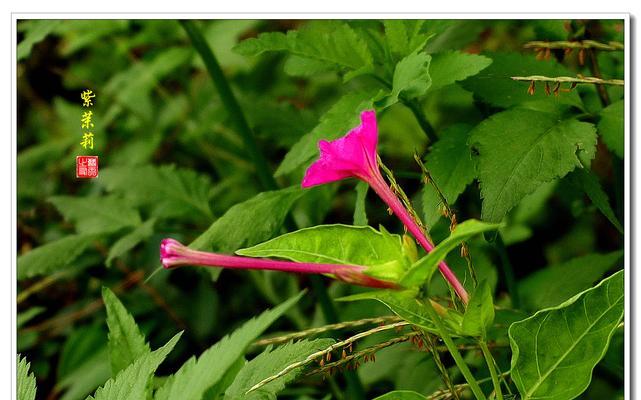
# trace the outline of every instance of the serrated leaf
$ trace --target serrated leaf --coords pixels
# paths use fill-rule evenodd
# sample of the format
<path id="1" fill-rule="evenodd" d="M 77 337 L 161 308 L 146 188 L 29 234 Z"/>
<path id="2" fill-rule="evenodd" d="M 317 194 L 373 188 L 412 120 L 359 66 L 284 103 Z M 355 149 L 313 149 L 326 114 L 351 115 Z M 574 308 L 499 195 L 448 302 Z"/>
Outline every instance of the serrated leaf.
<path id="1" fill-rule="evenodd" d="M 553 265 L 539 270 L 529 275 L 518 283 L 518 290 L 524 309 L 536 310 L 557 305 L 591 286 L 600 279 L 605 273 L 613 268 L 623 255 L 622 251 L 601 254 L 591 254 L 575 258 L 560 264 Z"/>
<path id="2" fill-rule="evenodd" d="M 176 168 L 172 165 L 157 166 L 148 165 L 133 167 L 113 167 L 105 169 L 101 173 L 100 181 L 108 191 L 120 194 L 138 204 L 153 207 L 153 216 L 168 218 L 172 217 L 213 218 L 209 204 L 209 196 L 212 186 L 209 178 L 190 169 Z"/>
<path id="3" fill-rule="evenodd" d="M 262 193 L 246 201 L 235 205 L 216 221 L 202 234 L 188 246 L 193 249 L 229 253 L 233 252 L 242 247 L 251 246 L 271 238 L 278 233 L 292 205 L 303 193 L 302 189 L 295 187 Z M 209 268 L 213 278 L 216 280 L 222 269 L 218 268 Z"/>
<path id="4" fill-rule="evenodd" d="M 456 124 L 443 131 L 441 138 L 435 143 L 425 159 L 425 165 L 429 172 L 431 177 L 447 201 L 449 205 L 453 205 L 458 197 L 473 180 L 476 175 L 472 158 L 467 142 L 471 127 L 463 124 Z M 441 200 L 432 183 L 426 183 L 423 189 L 422 196 L 422 202 L 425 218 L 424 222 L 427 227 L 432 227 L 442 215 L 440 211 Z"/>
<path id="5" fill-rule="evenodd" d="M 373 400 L 426 400 L 426 396 L 420 394 L 414 391 L 402 390 L 396 390 L 387 393 L 383 395 L 377 397 Z"/>
<path id="6" fill-rule="evenodd" d="M 33 20 L 23 21 L 18 25 L 18 29 L 22 29 L 24 32 L 24 39 L 16 46 L 16 61 L 19 61 L 29 56 L 34 45 L 45 39 L 47 35 L 55 31 L 58 26 L 63 22 L 62 20 L 46 19 L 39 20 Z"/>
<path id="7" fill-rule="evenodd" d="M 479 336 L 485 338 L 487 330 L 490 328 L 494 320 L 495 313 L 491 289 L 486 280 L 482 280 L 476 288 L 470 299 L 463 316 L 461 327 L 461 332 L 466 335 L 473 336 Z"/>
<path id="8" fill-rule="evenodd" d="M 74 223 L 77 231 L 84 234 L 97 233 L 108 233 L 116 231 L 126 227 L 137 226 L 141 223 L 140 214 L 124 200 L 112 196 L 90 197 L 60 196 L 49 197 L 49 201 L 54 205 L 67 221 Z"/>
<path id="9" fill-rule="evenodd" d="M 354 31 L 349 25 L 342 21 L 332 20 L 316 20 L 308 23 L 298 31 L 288 31 L 286 35 L 281 33 L 264 33 L 255 38 L 246 39 L 233 49 L 243 55 L 255 55 L 268 51 L 286 51 L 293 55 L 314 60 L 337 67 L 357 70 L 365 66 L 372 65 L 373 61 L 372 56 L 366 44 Z"/>
<path id="10" fill-rule="evenodd" d="M 521 395 L 523 400 L 545 398 L 551 400 L 570 400 L 580 395 L 589 385 L 593 369 L 606 352 L 611 338 L 624 313 L 624 272 L 620 271 L 596 285 L 556 307 L 542 310 L 531 317 L 511 325 L 509 329 L 510 344 L 512 349 L 511 375 Z"/>
<path id="11" fill-rule="evenodd" d="M 541 75 L 554 77 L 561 76 L 573 76 L 574 74 L 554 60 L 537 60 L 535 56 L 515 53 L 489 53 L 485 55 L 492 59 L 492 64 L 478 73 L 462 82 L 464 88 L 474 93 L 490 104 L 504 108 L 532 101 L 542 101 L 547 103 L 572 105 L 581 108 L 583 104 L 575 90 L 569 93 L 562 93 L 558 96 L 546 95 L 543 84 L 538 85 L 534 95 L 527 94 L 529 82 L 511 80 L 512 76 L 522 76 Z"/>
<path id="12" fill-rule="evenodd" d="M 139 226 L 129 233 L 123 236 L 112 245 L 109 250 L 108 256 L 105 262 L 107 266 L 111 266 L 113 260 L 116 258 L 121 256 L 133 248 L 141 242 L 151 236 L 154 232 L 153 228 L 156 221 L 156 218 L 151 218 Z"/>
<path id="13" fill-rule="evenodd" d="M 533 192 L 544 183 L 564 176 L 573 169 L 582 167 L 582 161 L 592 159 L 595 153 L 596 133 L 592 124 L 571 119 L 559 120 L 557 116 L 543 112 L 523 109 L 514 109 L 496 114 L 479 124 L 472 132 L 469 140 L 472 146 L 478 153 L 478 171 L 483 201 L 482 216 L 485 221 L 499 222 L 524 196 Z"/>
<path id="14" fill-rule="evenodd" d="M 623 99 L 613 103 L 601 111 L 600 116 L 600 120 L 597 126 L 598 131 L 603 141 L 611 151 L 612 151 L 619 157 L 623 159 L 625 154 L 624 121 L 625 104 Z"/>
<path id="15" fill-rule="evenodd" d="M 21 357 L 18 353 L 17 360 L 17 389 L 16 387 L 17 400 L 34 400 L 36 395 L 36 381 L 35 377 L 33 373 L 29 373 L 30 363 L 28 363 L 25 357 Z"/>
<path id="16" fill-rule="evenodd" d="M 320 118 L 320 122 L 313 130 L 302 137 L 288 152 L 276 171 L 275 176 L 281 176 L 295 170 L 311 160 L 318 154 L 317 144 L 320 139 L 333 140 L 338 138 L 345 134 L 348 130 L 358 125 L 360 112 L 367 109 L 371 109 L 373 105 L 372 100 L 376 92 L 372 91 L 360 91 L 349 93 L 345 95 L 337 102 Z"/>
<path id="17" fill-rule="evenodd" d="M 389 94 L 382 99 L 376 102 L 377 107 L 383 108 L 388 107 L 396 103 L 401 98 L 408 100 L 418 97 L 426 93 L 431 84 L 431 80 L 429 71 L 431 56 L 422 52 L 415 52 L 405 57 L 397 63 L 394 70 L 392 88 Z"/>
<path id="18" fill-rule="evenodd" d="M 590 171 L 586 168 L 577 169 L 569 175 L 570 180 L 586 193 L 592 202 L 619 232 L 623 234 L 623 228 L 612 208 L 608 197 L 595 174 Z"/>
<path id="19" fill-rule="evenodd" d="M 478 73 L 489 66 L 493 62 L 490 58 L 480 55 L 465 53 L 458 51 L 449 51 L 445 52 L 432 54 L 432 59 L 429 68 L 429 73 L 432 83 L 429 90 L 434 91 L 440 88 L 465 79 Z"/>
<path id="20" fill-rule="evenodd" d="M 236 251 L 240 255 L 252 257 L 277 257 L 299 262 L 361 265 L 379 268 L 369 268 L 367 273 L 381 279 L 396 281 L 409 265 L 409 260 L 406 255 L 400 237 L 384 231 L 380 232 L 368 226 L 353 226 L 336 224 L 334 225 L 321 225 L 290 232 L 258 245 Z"/>
<path id="21" fill-rule="evenodd" d="M 103 286 L 102 295 L 107 313 L 107 324 L 109 328 L 108 344 L 112 375 L 113 376 L 131 364 L 137 359 L 150 352 L 150 347 L 145 341 L 145 337 L 140 331 L 133 317 L 129 314 L 124 306 L 111 290 Z"/>
<path id="22" fill-rule="evenodd" d="M 332 339 L 317 339 L 315 340 L 303 340 L 293 343 L 289 343 L 272 350 L 268 349 L 247 363 L 236 376 L 234 381 L 225 392 L 225 399 L 241 399 L 245 400 L 254 399 L 272 398 L 282 390 L 302 372 L 303 367 L 295 369 L 248 394 L 246 392 L 264 379 L 274 375 L 294 363 L 304 360 L 308 355 L 326 348 L 336 341 Z"/>
<path id="23" fill-rule="evenodd" d="M 250 320 L 238 329 L 218 342 L 200 355 L 197 359 L 193 357 L 186 362 L 156 393 L 155 400 L 161 400 L 177 399 L 186 400 L 200 400 L 205 392 L 219 381 L 227 371 L 245 351 L 248 346 L 259 336 L 277 319 L 290 308 L 303 296 L 304 291 L 271 310 L 265 311 L 258 317 Z"/>
<path id="24" fill-rule="evenodd" d="M 478 234 L 498 229 L 501 225 L 497 224 L 486 223 L 478 220 L 471 219 L 458 224 L 449 237 L 445 239 L 432 249 L 426 256 L 414 263 L 402 279 L 400 284 L 406 287 L 411 287 L 418 286 L 430 281 L 440 262 L 445 259 L 448 253 L 465 241 Z"/>
<path id="25" fill-rule="evenodd" d="M 430 32 L 425 28 L 428 21 L 411 19 L 412 20 L 387 20 L 383 21 L 385 32 L 385 38 L 391 52 L 400 58 L 407 56 L 417 50 L 422 50 L 426 43 L 434 34 Z"/>
<path id="26" fill-rule="evenodd" d="M 86 400 L 111 400 L 134 399 L 143 399 L 147 398 L 148 392 L 148 384 L 151 377 L 159 366 L 174 347 L 182 334 L 182 332 L 176 335 L 171 339 L 162 347 L 152 352 L 144 354 L 140 357 L 132 364 L 117 374 L 115 378 L 109 379 L 102 387 L 98 388 L 93 396 L 88 396 Z"/>
<path id="27" fill-rule="evenodd" d="M 76 235 L 69 235 L 63 238 L 47 243 L 19 256 L 17 260 L 17 279 L 20 280 L 37 276 L 49 274 L 66 269 L 82 254 L 97 236 L 92 234 L 80 234 Z"/>

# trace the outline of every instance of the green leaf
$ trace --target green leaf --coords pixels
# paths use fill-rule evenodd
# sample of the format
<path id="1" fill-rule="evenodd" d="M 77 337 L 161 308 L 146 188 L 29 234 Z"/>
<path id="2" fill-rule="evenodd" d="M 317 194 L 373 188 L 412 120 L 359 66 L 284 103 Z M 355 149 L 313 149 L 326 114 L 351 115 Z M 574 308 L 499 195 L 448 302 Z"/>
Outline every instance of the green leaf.
<path id="1" fill-rule="evenodd" d="M 18 353 L 17 368 L 17 387 L 16 391 L 18 400 L 34 400 L 36 395 L 36 381 L 35 377 L 33 373 L 29 373 L 30 363 L 28 363 L 25 357 L 21 357 Z"/>
<path id="2" fill-rule="evenodd" d="M 525 196 L 533 192 L 544 183 L 564 176 L 573 169 L 582 167 L 581 161 L 593 158 L 595 153 L 596 135 L 594 125 L 572 119 L 560 120 L 554 115 L 537 111 L 522 109 L 514 109 L 496 114 L 479 124 L 471 133 L 470 142 L 478 153 L 478 166 L 481 194 L 483 199 L 482 218 L 487 221 L 498 222 Z"/>
<path id="3" fill-rule="evenodd" d="M 81 234 L 77 235 L 69 235 L 57 240 L 47 243 L 19 256 L 17 260 L 17 279 L 20 280 L 37 276 L 50 274 L 56 272 L 69 268 L 74 261 L 84 252 L 97 236 L 92 234 Z"/>
<path id="4" fill-rule="evenodd" d="M 426 93 L 431 84 L 431 79 L 428 71 L 430 66 L 431 56 L 422 52 L 418 53 L 416 52 L 407 56 L 398 62 L 395 67 L 391 92 L 381 100 L 377 101 L 377 107 L 383 108 L 388 107 L 396 103 L 401 98 L 408 100 L 418 97 Z"/>
<path id="5" fill-rule="evenodd" d="M 242 55 L 255 55 L 268 51 L 286 51 L 290 54 L 318 61 L 341 68 L 346 68 L 356 70 L 373 64 L 372 56 L 366 44 L 354 31 L 349 25 L 342 21 L 334 20 L 315 20 L 307 23 L 304 27 L 297 31 L 288 31 L 286 35 L 281 33 L 264 33 L 255 38 L 246 39 L 233 49 Z"/>
<path id="6" fill-rule="evenodd" d="M 374 400 L 426 400 L 426 397 L 414 391 L 402 390 L 397 390 L 395 391 L 389 392 L 385 394 L 375 398 Z"/>
<path id="7" fill-rule="evenodd" d="M 303 194 L 302 190 L 296 187 L 292 187 L 285 189 L 261 193 L 246 201 L 235 205 L 216 221 L 202 234 L 189 245 L 192 249 L 230 253 L 242 247 L 251 246 L 271 238 L 279 232 L 292 204 Z M 218 268 L 209 268 L 213 278 L 217 279 L 222 269 Z"/>
<path id="8" fill-rule="evenodd" d="M 625 154 L 624 121 L 625 104 L 623 99 L 618 101 L 613 103 L 601 111 L 600 116 L 600 120 L 597 126 L 598 131 L 606 146 L 623 160 Z"/>
<path id="9" fill-rule="evenodd" d="M 147 165 L 134 168 L 128 167 L 113 167 L 105 169 L 101 173 L 100 181 L 106 187 L 108 191 L 118 193 L 130 199 L 136 204 L 153 206 L 153 216 L 168 218 L 173 217 L 191 217 L 195 219 L 212 218 L 212 214 L 209 204 L 209 197 L 212 187 L 210 179 L 206 176 L 198 174 L 190 169 L 176 168 L 172 165 L 157 166 Z"/>
<path id="10" fill-rule="evenodd" d="M 109 354 L 111 364 L 112 376 L 116 376 L 118 372 L 124 369 L 131 364 L 137 359 L 150 352 L 150 347 L 145 341 L 145 337 L 140 331 L 133 317 L 129 314 L 124 306 L 111 290 L 103 286 L 102 294 L 107 313 L 107 324 L 109 328 L 108 342 Z"/>
<path id="11" fill-rule="evenodd" d="M 354 214 L 353 221 L 354 225 L 359 226 L 367 226 L 368 222 L 366 210 L 366 200 L 367 192 L 369 187 L 366 182 L 359 181 L 355 187 L 356 193 L 356 198 L 354 210 Z"/>
<path id="12" fill-rule="evenodd" d="M 298 368 L 246 395 L 245 393 L 255 385 L 265 379 L 278 373 L 291 364 L 304 360 L 308 355 L 326 348 L 333 344 L 336 340 L 325 338 L 327 339 L 303 340 L 293 343 L 289 343 L 272 350 L 268 349 L 247 363 L 236 376 L 234 381 L 225 392 L 225 399 L 242 399 L 247 400 L 254 399 L 275 398 L 274 396 L 282 390 L 302 372 L 303 367 Z"/>
<path id="13" fill-rule="evenodd" d="M 491 327 L 495 316 L 492 293 L 491 289 L 486 280 L 483 280 L 476 288 L 470 299 L 463 316 L 461 327 L 462 333 L 471 336 L 479 336 L 485 338 L 487 330 Z"/>
<path id="14" fill-rule="evenodd" d="M 531 317 L 511 325 L 509 329 L 510 344 L 512 349 L 511 375 L 521 395 L 523 400 L 545 398 L 551 400 L 570 400 L 581 394 L 589 385 L 593 369 L 606 352 L 611 338 L 624 313 L 624 272 L 620 271 L 595 286 L 581 293 L 556 307 L 542 310 Z"/>
<path id="15" fill-rule="evenodd" d="M 586 168 L 582 168 L 574 171 L 568 176 L 575 184 L 585 192 L 592 202 L 619 232 L 623 234 L 623 228 L 611 207 L 607 194 L 604 191 L 597 177 L 591 171 Z"/>
<path id="16" fill-rule="evenodd" d="M 601 254 L 592 254 L 572 259 L 561 264 L 556 264 L 534 272 L 519 282 L 518 291 L 523 305 L 526 309 L 537 310 L 546 307 L 555 306 L 584 290 L 590 287 L 619 262 L 624 254 L 622 250 L 609 253 Z"/>
<path id="17" fill-rule="evenodd" d="M 192 357 L 172 376 L 165 383 L 157 392 L 155 398 L 157 400 L 179 399 L 186 400 L 200 400 L 205 392 L 222 378 L 227 370 L 243 355 L 247 347 L 259 336 L 277 319 L 289 309 L 303 296 L 304 291 L 273 309 L 263 312 L 260 316 L 249 321 L 231 334 L 225 337 L 200 355 L 198 359 Z"/>
<path id="18" fill-rule="evenodd" d="M 433 54 L 429 69 L 429 74 L 432 80 L 432 84 L 429 90 L 434 91 L 443 87 L 465 79 L 478 73 L 489 66 L 493 62 L 490 58 L 480 55 L 465 53 L 458 51 L 450 51 Z"/>
<path id="19" fill-rule="evenodd" d="M 358 125 L 359 121 L 360 112 L 373 107 L 372 99 L 377 92 L 371 91 L 358 91 L 346 94 L 337 102 L 320 118 L 320 122 L 313 130 L 302 137 L 289 151 L 276 171 L 275 176 L 281 176 L 290 173 L 305 164 L 318 155 L 317 142 L 322 139 L 329 140 L 333 140 L 338 138 L 345 134 L 348 130 Z"/>
<path id="20" fill-rule="evenodd" d="M 29 56 L 34 45 L 45 39 L 50 33 L 54 32 L 59 25 L 63 22 L 63 20 L 45 19 L 40 20 L 29 20 L 20 22 L 18 29 L 24 31 L 24 39 L 16 46 L 16 61 L 19 61 Z"/>
<path id="21" fill-rule="evenodd" d="M 425 165 L 430 173 L 431 177 L 449 204 L 453 205 L 458 197 L 473 180 L 476 175 L 473 162 L 467 142 L 471 127 L 463 124 L 456 124 L 443 131 L 441 138 L 435 143 L 425 159 Z M 440 210 L 441 200 L 431 183 L 427 183 L 423 188 L 422 201 L 425 218 L 424 222 L 427 227 L 432 227 L 441 216 Z"/>
<path id="22" fill-rule="evenodd" d="M 111 400 L 134 399 L 146 399 L 148 395 L 147 387 L 151 377 L 159 366 L 174 347 L 182 334 L 182 332 L 173 337 L 162 347 L 152 352 L 144 354 L 133 363 L 123 370 L 118 373 L 116 377 L 108 380 L 103 386 L 96 390 L 94 396 L 88 396 L 87 400 Z"/>
<path id="23" fill-rule="evenodd" d="M 112 196 L 90 197 L 62 196 L 49 197 L 49 200 L 67 220 L 74 223 L 77 231 L 84 234 L 95 233 L 107 233 L 116 231 L 126 227 L 137 226 L 141 223 L 140 215 L 137 210 L 131 208 L 127 202 L 123 200 Z"/>
<path id="24" fill-rule="evenodd" d="M 458 224 L 450 236 L 437 245 L 432 251 L 412 265 L 410 269 L 401 280 L 401 284 L 405 287 L 411 287 L 418 286 L 430 281 L 440 262 L 445 259 L 448 253 L 465 241 L 477 234 L 498 229 L 501 225 L 497 224 L 486 223 L 478 220 L 470 219 Z"/>
<path id="25" fill-rule="evenodd" d="M 156 221 L 156 218 L 151 218 L 126 235 L 123 236 L 112 245 L 109 250 L 108 256 L 105 262 L 107 266 L 111 266 L 113 260 L 123 255 L 144 240 L 150 237 L 154 232 L 153 228 Z"/>
<path id="26" fill-rule="evenodd" d="M 17 313 L 16 318 L 16 329 L 20 329 L 22 327 L 27 323 L 38 315 L 45 311 L 47 309 L 44 307 L 35 306 L 31 307 L 25 311 Z"/>
<path id="27" fill-rule="evenodd" d="M 385 38 L 391 52 L 399 58 L 402 58 L 416 51 L 422 50 L 426 43 L 434 34 L 425 29 L 427 21 L 414 19 L 410 20 L 385 20 L 383 23 L 385 30 Z"/>
<path id="28" fill-rule="evenodd" d="M 409 261 L 405 253 L 400 236 L 391 234 L 385 231 L 380 232 L 368 226 L 362 227 L 336 224 L 334 225 L 320 225 L 288 233 L 252 247 L 238 250 L 236 254 L 252 257 L 277 257 L 299 262 L 364 265 L 372 267 L 379 266 L 379 268 L 370 268 L 367 273 L 382 279 L 397 280 L 400 276 L 409 266 Z"/>
<path id="29" fill-rule="evenodd" d="M 514 76 L 529 76 L 533 75 L 556 76 L 573 76 L 574 74 L 554 60 L 537 60 L 535 55 L 512 53 L 491 53 L 486 55 L 492 59 L 492 64 L 477 74 L 462 82 L 464 88 L 474 93 L 490 104 L 504 108 L 528 102 L 537 101 L 553 104 L 563 104 L 576 106 L 582 109 L 582 103 L 576 91 L 568 93 L 562 93 L 558 96 L 546 95 L 543 85 L 539 84 L 534 95 L 527 94 L 529 82 L 515 81 L 510 78 Z"/>

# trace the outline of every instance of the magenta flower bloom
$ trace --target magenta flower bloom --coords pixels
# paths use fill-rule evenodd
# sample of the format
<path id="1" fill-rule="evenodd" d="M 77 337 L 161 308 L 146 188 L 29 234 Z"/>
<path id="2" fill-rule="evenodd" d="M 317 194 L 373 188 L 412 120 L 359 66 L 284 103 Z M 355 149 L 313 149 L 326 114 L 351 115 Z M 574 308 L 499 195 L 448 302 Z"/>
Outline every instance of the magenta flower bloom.
<path id="1" fill-rule="evenodd" d="M 238 269 L 270 270 L 277 271 L 310 274 L 329 274 L 340 280 L 351 284 L 370 287 L 394 289 L 399 287 L 396 283 L 377 279 L 366 274 L 367 267 L 358 265 L 336 264 L 305 263 L 227 255 L 194 250 L 173 239 L 162 239 L 160 249 L 160 259 L 164 268 L 169 269 L 181 266 L 192 265 Z"/>
<path id="2" fill-rule="evenodd" d="M 428 252 L 435 248 L 430 240 L 383 178 L 379 168 L 377 151 L 378 133 L 375 112 L 371 110 L 361 112 L 361 124 L 348 132 L 345 136 L 331 142 L 319 140 L 320 158 L 308 168 L 302 182 L 302 187 L 304 188 L 332 182 L 351 177 L 365 181 L 381 198 L 412 234 L 423 248 Z M 445 262 L 440 262 L 439 270 L 464 303 L 468 303 L 468 295 L 465 289 Z"/>

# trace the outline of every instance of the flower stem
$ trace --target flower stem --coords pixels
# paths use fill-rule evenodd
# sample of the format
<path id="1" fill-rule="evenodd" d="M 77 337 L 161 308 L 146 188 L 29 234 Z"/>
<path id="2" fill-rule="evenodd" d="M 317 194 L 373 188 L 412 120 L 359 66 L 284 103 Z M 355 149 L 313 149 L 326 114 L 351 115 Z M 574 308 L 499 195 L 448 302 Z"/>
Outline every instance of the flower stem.
<path id="1" fill-rule="evenodd" d="M 486 342 L 480 339 L 479 344 L 485 358 L 492 380 L 494 387 L 497 400 L 503 400 L 503 395 L 501 389 L 501 387 L 495 366 L 495 362 L 493 357 L 488 347 Z"/>
<path id="2" fill-rule="evenodd" d="M 372 188 L 390 208 L 395 215 L 399 218 L 424 249 L 429 252 L 435 247 L 425 234 L 423 230 L 409 213 L 403 204 L 393 192 L 379 173 L 376 173 L 373 179 L 367 180 Z M 456 276 L 444 261 L 439 262 L 439 269 L 441 273 L 446 280 L 452 287 L 464 304 L 467 304 L 469 296 L 467 292 Z"/>

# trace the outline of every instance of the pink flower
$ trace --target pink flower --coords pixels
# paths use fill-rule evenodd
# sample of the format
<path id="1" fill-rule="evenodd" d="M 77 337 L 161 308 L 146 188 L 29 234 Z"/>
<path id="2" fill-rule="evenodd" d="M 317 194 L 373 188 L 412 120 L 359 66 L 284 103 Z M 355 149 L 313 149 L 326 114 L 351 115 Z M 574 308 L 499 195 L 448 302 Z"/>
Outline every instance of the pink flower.
<path id="1" fill-rule="evenodd" d="M 348 132 L 345 136 L 330 142 L 319 140 L 320 158 L 308 168 L 302 182 L 303 188 L 332 182 L 352 177 L 365 181 L 379 196 L 402 222 L 427 252 L 431 251 L 434 246 L 423 230 L 414 219 L 387 183 L 381 174 L 378 165 L 378 156 L 377 151 L 378 133 L 375 112 L 371 110 L 361 112 L 361 124 Z M 468 300 L 468 295 L 465 289 L 445 262 L 441 262 L 438 267 L 442 274 L 465 304 Z"/>
<path id="2" fill-rule="evenodd" d="M 226 255 L 194 250 L 187 247 L 173 239 L 163 239 L 160 248 L 160 259 L 164 268 L 168 269 L 186 265 L 196 265 L 237 269 L 273 270 L 278 271 L 311 274 L 329 274 L 334 276 L 338 279 L 351 284 L 379 288 L 386 288 L 393 289 L 399 287 L 396 283 L 377 279 L 366 274 L 367 267 L 358 265 L 336 264 L 304 263 Z"/>

